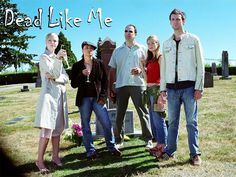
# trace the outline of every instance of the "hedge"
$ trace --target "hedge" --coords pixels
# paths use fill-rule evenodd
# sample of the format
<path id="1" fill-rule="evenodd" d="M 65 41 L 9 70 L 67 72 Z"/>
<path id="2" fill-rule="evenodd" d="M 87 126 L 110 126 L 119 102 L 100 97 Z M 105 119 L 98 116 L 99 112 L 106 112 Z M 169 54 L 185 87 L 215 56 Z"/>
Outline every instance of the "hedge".
<path id="1" fill-rule="evenodd" d="M 229 75 L 236 75 L 236 67 L 229 67 Z M 222 75 L 222 68 L 221 67 L 217 67 L 217 75 Z M 206 72 L 210 72 L 211 74 L 211 67 L 209 66 L 210 67 L 205 67 L 205 70 Z"/>
<path id="2" fill-rule="evenodd" d="M 0 85 L 14 84 L 21 83 L 32 83 L 36 82 L 37 74 L 36 72 L 24 72 L 20 73 L 16 73 L 0 74 Z M 229 67 L 229 75 L 236 75 L 236 67 Z M 220 75 L 221 75 L 222 71 L 222 69 L 221 67 L 217 67 L 217 74 Z M 205 67 L 205 71 L 211 73 L 211 67 L 209 66 L 210 67 Z M 66 70 L 66 71 L 70 77 L 71 74 L 71 70 Z"/>
<path id="3" fill-rule="evenodd" d="M 32 83 L 36 82 L 37 74 L 36 72 L 23 72 L 21 73 L 12 73 L 4 74 L 0 74 L 0 85 L 14 84 L 21 83 Z"/>
<path id="4" fill-rule="evenodd" d="M 16 84 L 21 83 L 35 83 L 37 78 L 38 73 L 36 72 L 23 72 L 19 73 L 14 73 L 0 74 L 0 85 Z M 71 70 L 66 70 L 66 71 L 70 77 Z"/>

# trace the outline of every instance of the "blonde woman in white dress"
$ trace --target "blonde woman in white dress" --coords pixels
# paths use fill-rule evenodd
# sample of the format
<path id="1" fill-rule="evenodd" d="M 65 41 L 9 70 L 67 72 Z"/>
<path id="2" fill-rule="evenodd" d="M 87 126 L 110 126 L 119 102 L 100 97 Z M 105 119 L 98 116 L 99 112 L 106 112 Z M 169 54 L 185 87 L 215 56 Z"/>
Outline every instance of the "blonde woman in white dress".
<path id="1" fill-rule="evenodd" d="M 44 156 L 50 137 L 52 144 L 52 162 L 57 166 L 62 166 L 62 163 L 59 157 L 59 150 L 60 136 L 65 128 L 68 128 L 68 113 L 66 93 L 66 89 L 65 84 L 68 82 L 69 78 L 63 67 L 62 60 L 66 55 L 66 51 L 62 49 L 59 51 L 57 55 L 54 52 L 58 45 L 59 41 L 58 35 L 54 33 L 49 33 L 46 37 L 46 49 L 44 53 L 40 56 L 40 60 L 39 65 L 42 82 L 42 86 L 37 106 L 36 116 L 35 123 L 35 127 L 40 128 L 39 142 L 38 149 L 38 155 L 37 159 L 36 164 L 40 172 L 46 173 L 50 171 L 48 169 L 44 163 Z"/>

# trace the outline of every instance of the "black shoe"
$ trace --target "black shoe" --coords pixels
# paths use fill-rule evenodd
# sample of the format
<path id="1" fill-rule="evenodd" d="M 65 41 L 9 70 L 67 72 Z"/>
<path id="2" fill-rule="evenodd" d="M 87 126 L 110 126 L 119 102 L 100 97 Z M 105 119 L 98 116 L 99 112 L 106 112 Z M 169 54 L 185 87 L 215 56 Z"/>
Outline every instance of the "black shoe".
<path id="1" fill-rule="evenodd" d="M 114 156 L 120 157 L 122 154 L 121 153 L 118 149 L 114 149 L 116 150 L 111 151 L 111 155 Z"/>
<path id="2" fill-rule="evenodd" d="M 97 159 L 98 157 L 99 156 L 95 153 L 89 156 L 87 156 L 87 158 L 89 161 L 93 161 Z"/>
<path id="3" fill-rule="evenodd" d="M 194 157 L 189 160 L 191 160 L 191 164 L 194 166 L 200 166 L 202 162 L 201 157 L 200 159 L 200 155 L 195 155 Z"/>

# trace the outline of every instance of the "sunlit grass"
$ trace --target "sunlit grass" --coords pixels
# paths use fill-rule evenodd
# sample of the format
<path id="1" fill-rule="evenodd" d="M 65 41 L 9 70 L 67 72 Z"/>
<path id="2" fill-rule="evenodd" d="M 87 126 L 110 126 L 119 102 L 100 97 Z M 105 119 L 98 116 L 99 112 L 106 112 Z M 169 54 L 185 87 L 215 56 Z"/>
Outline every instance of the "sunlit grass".
<path id="1" fill-rule="evenodd" d="M 47 148 L 46 157 L 47 164 L 52 170 L 51 176 L 146 176 L 225 176 L 234 176 L 236 173 L 236 156 L 235 154 L 236 140 L 236 77 L 235 76 L 230 80 L 219 80 L 219 76 L 214 78 L 214 87 L 205 89 L 203 98 L 198 102 L 199 110 L 199 115 L 200 145 L 202 153 L 203 164 L 200 168 L 195 168 L 188 164 L 189 156 L 185 116 L 183 110 L 181 112 L 181 119 L 178 148 L 175 159 L 167 162 L 158 162 L 146 152 L 144 150 L 144 142 L 138 138 L 133 138 L 129 141 L 125 142 L 122 158 L 114 158 L 106 151 L 105 144 L 100 141 L 96 142 L 96 147 L 103 157 L 94 162 L 90 162 L 86 161 L 84 147 L 79 147 L 67 141 L 61 140 L 61 157 L 65 164 L 64 168 L 56 170 L 51 164 L 51 145 Z M 7 90 L 0 91 L 0 142 L 5 151 L 19 168 L 28 176 L 40 176 L 34 164 L 37 154 L 37 148 L 39 132 L 38 129 L 33 128 L 36 106 L 40 88 L 32 88 L 30 92 L 20 92 L 20 88 L 14 88 Z M 67 89 L 69 112 L 74 112 L 79 110 L 75 105 L 75 97 L 77 90 L 67 85 Z M 7 125 L 8 122 L 17 117 L 24 117 L 25 119 L 14 124 Z M 140 130 L 140 125 L 136 111 L 134 111 L 135 128 Z M 78 113 L 68 115 L 73 121 L 80 122 Z M 130 102 L 129 109 L 135 110 L 133 105 Z M 94 114 L 92 120 L 94 122 Z"/>

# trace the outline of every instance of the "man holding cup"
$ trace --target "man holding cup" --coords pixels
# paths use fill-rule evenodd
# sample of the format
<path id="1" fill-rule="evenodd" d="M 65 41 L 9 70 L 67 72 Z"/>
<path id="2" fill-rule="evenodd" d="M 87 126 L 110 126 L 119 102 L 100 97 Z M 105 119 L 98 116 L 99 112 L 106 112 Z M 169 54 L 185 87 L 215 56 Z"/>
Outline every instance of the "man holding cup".
<path id="1" fill-rule="evenodd" d="M 111 67 L 110 74 L 110 95 L 112 100 L 116 95 L 117 104 L 116 127 L 115 135 L 117 147 L 120 148 L 123 144 L 124 133 L 123 126 L 126 111 L 128 106 L 129 98 L 131 97 L 138 114 L 140 121 L 142 130 L 142 134 L 144 138 L 145 142 L 146 148 L 152 148 L 152 136 L 149 117 L 147 109 L 142 102 L 142 95 L 146 87 L 141 68 L 142 60 L 146 58 L 146 48 L 135 41 L 135 37 L 137 36 L 137 28 L 132 24 L 130 24 L 125 27 L 124 33 L 125 39 L 125 43 L 121 46 L 115 49 L 110 60 L 109 65 Z M 115 90 L 112 86 L 116 81 L 116 85 Z M 116 80 L 113 79 L 116 78 Z"/>

